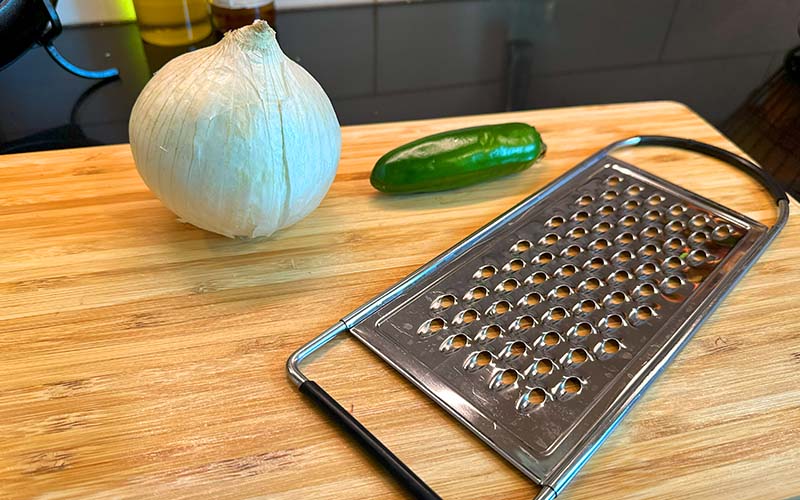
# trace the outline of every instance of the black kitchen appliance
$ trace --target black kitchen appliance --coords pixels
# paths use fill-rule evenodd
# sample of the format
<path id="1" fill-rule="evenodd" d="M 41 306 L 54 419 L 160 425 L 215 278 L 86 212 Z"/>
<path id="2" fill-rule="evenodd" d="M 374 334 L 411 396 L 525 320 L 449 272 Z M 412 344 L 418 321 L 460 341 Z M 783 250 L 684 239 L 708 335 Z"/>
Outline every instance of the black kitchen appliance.
<path id="1" fill-rule="evenodd" d="M 55 5 L 49 0 L 0 0 L 0 71 L 12 63 L 29 49 L 37 44 L 42 46 L 53 60 L 60 66 L 69 72 L 83 78 L 96 79 L 118 78 L 119 74 L 117 69 L 113 68 L 97 71 L 84 69 L 74 65 L 61 55 L 53 45 L 53 41 L 62 31 L 61 23 L 55 9 Z"/>

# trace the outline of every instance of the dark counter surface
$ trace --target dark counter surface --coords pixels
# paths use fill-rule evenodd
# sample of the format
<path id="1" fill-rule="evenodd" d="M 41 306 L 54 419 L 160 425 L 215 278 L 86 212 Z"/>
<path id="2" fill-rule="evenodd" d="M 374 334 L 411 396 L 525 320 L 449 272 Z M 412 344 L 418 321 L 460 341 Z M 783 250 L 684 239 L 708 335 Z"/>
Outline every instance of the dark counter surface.
<path id="1" fill-rule="evenodd" d="M 684 102 L 732 138 L 790 187 L 800 187 L 798 160 L 800 153 L 800 95 L 797 82 L 783 67 L 786 56 L 800 41 L 797 31 L 800 0 L 610 0 L 605 2 L 502 0 L 463 0 L 401 3 L 278 12 L 277 29 L 284 52 L 309 70 L 329 93 L 342 125 L 584 104 L 669 99 Z M 136 24 L 68 27 L 55 43 L 71 61 L 88 68 L 119 67 L 121 79 L 102 84 L 71 76 L 55 65 L 40 47 L 32 50 L 0 74 L 0 153 L 127 142 L 127 121 L 134 100 L 153 73 L 170 58 L 192 48 L 163 49 L 141 42 Z M 215 42 L 210 38 L 197 46 Z"/>

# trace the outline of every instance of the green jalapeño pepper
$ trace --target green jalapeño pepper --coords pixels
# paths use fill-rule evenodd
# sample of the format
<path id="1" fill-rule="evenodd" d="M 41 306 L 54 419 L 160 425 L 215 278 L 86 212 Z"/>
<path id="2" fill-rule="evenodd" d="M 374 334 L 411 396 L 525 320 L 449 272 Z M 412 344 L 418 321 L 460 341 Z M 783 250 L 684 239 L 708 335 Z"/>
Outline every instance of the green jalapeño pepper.
<path id="1" fill-rule="evenodd" d="M 377 190 L 387 193 L 415 193 L 440 191 L 463 187 L 524 170 L 545 154 L 546 147 L 535 127 L 522 123 L 507 123 L 461 129 L 424 137 L 390 151 L 378 160 L 371 174 L 370 182 Z"/>

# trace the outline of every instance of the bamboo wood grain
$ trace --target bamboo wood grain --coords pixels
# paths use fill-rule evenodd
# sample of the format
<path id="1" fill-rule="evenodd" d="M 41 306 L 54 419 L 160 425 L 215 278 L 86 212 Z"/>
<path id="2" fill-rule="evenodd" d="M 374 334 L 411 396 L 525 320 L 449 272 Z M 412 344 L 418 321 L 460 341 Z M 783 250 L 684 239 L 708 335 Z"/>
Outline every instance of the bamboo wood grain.
<path id="1" fill-rule="evenodd" d="M 292 351 L 343 316 L 609 142 L 638 133 L 677 135 L 737 149 L 688 108 L 673 102 L 650 102 L 344 127 L 342 157 L 336 181 L 321 207 L 305 220 L 269 239 L 251 241 L 228 240 L 181 223 L 148 192 L 136 173 L 127 145 L 0 156 L 0 498 L 9 498 L 256 497 L 282 499 L 393 498 L 403 494 L 300 395 L 285 376 L 284 362 Z M 786 498 L 800 493 L 800 332 L 797 326 L 800 273 L 800 216 L 796 202 L 787 228 L 563 494 L 562 498 Z M 445 498 L 531 498 L 538 489 L 355 341 L 345 338 L 307 370 Z M 454 192 L 404 197 L 380 196 L 367 183 L 372 164 L 386 150 L 423 135 L 463 126 L 521 120 L 538 126 L 549 146 L 546 160 L 520 175 Z M 715 161 L 669 150 L 654 149 L 625 152 L 625 159 L 768 224 L 774 220 L 773 202 L 749 177 Z"/>

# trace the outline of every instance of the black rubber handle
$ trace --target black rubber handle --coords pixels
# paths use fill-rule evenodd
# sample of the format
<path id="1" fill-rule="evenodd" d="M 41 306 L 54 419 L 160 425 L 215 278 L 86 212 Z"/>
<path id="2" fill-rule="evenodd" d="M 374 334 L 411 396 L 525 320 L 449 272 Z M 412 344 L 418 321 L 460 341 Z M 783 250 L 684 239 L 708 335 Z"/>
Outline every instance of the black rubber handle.
<path id="1" fill-rule="evenodd" d="M 300 392 L 311 398 L 324 412 L 353 438 L 376 460 L 415 498 L 427 500 L 442 500 L 437 494 L 409 468 L 334 399 L 316 383 L 312 381 L 306 381 L 299 386 Z"/>

